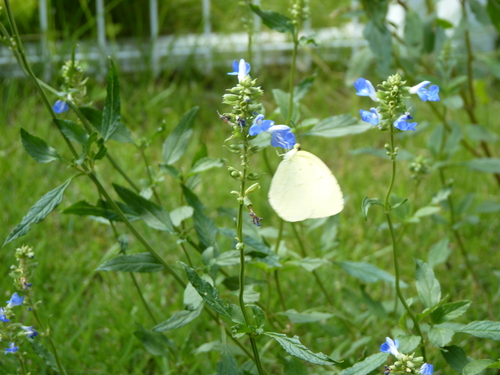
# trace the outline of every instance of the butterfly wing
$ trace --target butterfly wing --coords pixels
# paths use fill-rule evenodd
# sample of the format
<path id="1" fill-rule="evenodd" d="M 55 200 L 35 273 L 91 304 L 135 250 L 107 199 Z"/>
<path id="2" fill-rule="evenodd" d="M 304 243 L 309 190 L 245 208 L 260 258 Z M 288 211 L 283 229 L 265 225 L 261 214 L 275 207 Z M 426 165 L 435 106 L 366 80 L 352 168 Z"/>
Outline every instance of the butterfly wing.
<path id="1" fill-rule="evenodd" d="M 269 194 L 269 200 L 272 207 L 281 218 L 287 221 L 294 222 L 312 218 L 319 218 L 334 215 L 341 211 L 344 205 L 343 196 L 337 181 L 328 167 L 318 158 L 309 152 L 300 150 L 292 154 L 280 163 L 271 183 Z"/>

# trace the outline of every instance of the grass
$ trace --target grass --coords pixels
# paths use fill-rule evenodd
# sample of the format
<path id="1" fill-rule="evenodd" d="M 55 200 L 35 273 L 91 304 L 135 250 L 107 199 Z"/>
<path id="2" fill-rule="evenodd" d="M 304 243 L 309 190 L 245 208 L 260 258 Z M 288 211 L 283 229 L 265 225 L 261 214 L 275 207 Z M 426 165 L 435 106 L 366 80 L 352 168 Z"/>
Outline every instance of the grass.
<path id="1" fill-rule="evenodd" d="M 142 327 L 149 329 L 154 325 L 142 306 L 129 276 L 121 273 L 95 272 L 96 267 L 117 251 L 111 229 L 87 218 L 53 213 L 21 239 L 4 247 L 0 253 L 0 291 L 7 300 L 14 291 L 8 274 L 10 265 L 14 263 L 14 249 L 24 243 L 35 248 L 38 267 L 33 281 L 37 299 L 42 300 L 41 315 L 50 321 L 53 336 L 62 350 L 63 362 L 72 374 L 213 374 L 221 355 L 214 351 L 205 352 L 207 344 L 221 339 L 221 329 L 204 314 L 189 326 L 170 332 L 166 335 L 174 347 L 166 358 L 150 355 L 133 333 Z M 297 334 L 308 347 L 345 360 L 346 366 L 364 355 L 376 354 L 383 339 L 398 332 L 397 319 L 391 312 L 394 299 L 393 287 L 388 283 L 364 283 L 349 275 L 335 263 L 318 268 L 318 272 L 335 302 L 334 306 L 327 305 L 311 274 L 298 267 L 286 266 L 279 272 L 287 306 L 301 312 L 311 308 L 333 313 L 334 317 L 319 323 L 292 324 L 283 316 L 273 315 L 285 327 L 280 330 L 289 335 Z M 382 224 L 382 212 L 373 207 L 366 223 L 360 209 L 363 196 L 382 197 L 388 183 L 390 166 L 387 160 L 367 155 L 352 155 L 351 150 L 368 147 L 382 148 L 388 136 L 376 131 L 337 139 L 302 138 L 303 148 L 322 158 L 334 172 L 347 198 L 346 207 L 328 231 L 310 228 L 314 223 L 299 224 L 298 228 L 310 257 L 326 256 L 333 261 L 367 261 L 391 273 L 393 269 L 387 229 Z M 173 79 L 167 76 L 155 82 L 142 82 L 141 77 L 121 76 L 123 119 L 137 137 L 148 136 L 164 121 L 168 132 L 153 143 L 146 153 L 152 166 L 161 162 L 161 143 L 183 113 L 197 104 L 201 107 L 189 151 L 179 164 L 186 168 L 190 166 L 191 158 L 202 143 L 207 144 L 209 156 L 227 158 L 229 166 L 239 163 L 222 145 L 230 130 L 215 113 L 229 110 L 221 102 L 221 95 L 235 80 L 217 71 L 212 77 Z M 3 197 L 0 206 L 4 225 L 0 229 L 0 237 L 4 239 L 38 198 L 68 178 L 73 172 L 55 163 L 39 165 L 23 151 L 19 134 L 20 126 L 44 139 L 63 154 L 66 150 L 31 84 L 25 80 L 4 81 L 1 117 L 4 131 L 0 143 L 0 167 Z M 498 304 L 499 242 L 500 219 L 497 214 L 475 214 L 480 221 L 475 225 L 465 223 L 460 229 L 473 264 L 487 288 L 493 305 Z M 354 115 L 367 103 L 355 96 L 352 89 L 343 85 L 343 75 L 321 73 L 305 101 L 307 116 L 322 118 L 348 112 Z M 448 261 L 434 269 L 443 291 L 451 300 L 470 299 L 474 304 L 460 322 L 488 319 L 482 300 L 458 252 L 455 241 L 450 236 L 452 253 Z M 415 296 L 413 257 L 426 260 L 430 246 L 450 234 L 436 215 L 411 226 L 402 239 L 403 280 L 411 285 L 403 291 L 407 298 Z M 205 174 L 196 192 L 204 202 L 208 214 L 222 227 L 233 227 L 232 220 L 221 214 L 220 207 L 236 208 L 234 197 L 228 193 L 237 185 L 222 168 Z M 162 321 L 183 308 L 181 290 L 166 273 L 137 274 L 141 286 L 158 319 Z M 498 201 L 498 187 L 491 176 L 457 167 L 445 173 L 454 180 L 453 197 L 458 200 L 473 192 L 472 207 L 484 201 Z M 440 188 L 439 176 L 434 172 L 424 180 L 415 199 L 407 161 L 400 161 L 394 195 L 411 198 L 417 207 L 426 205 Z M 429 126 L 411 135 L 397 138 L 399 148 L 429 156 L 426 145 L 437 121 L 425 106 L 417 103 L 419 121 L 428 120 Z M 173 237 L 158 233 L 137 222 L 142 233 L 180 273 L 176 261 L 185 260 Z M 278 228 L 278 219 L 267 203 L 270 174 L 261 179 L 262 189 L 252 197 L 257 213 L 264 218 L 262 231 L 270 234 L 265 238 L 273 245 L 272 228 Z M 110 151 L 136 181 L 147 177 L 140 156 L 131 145 L 112 144 Z M 456 334 L 452 343 L 464 346 L 468 355 L 474 358 L 496 358 L 500 348 L 497 342 Z M 274 110 L 271 90 L 278 87 L 286 90 L 287 84 L 282 66 L 261 71 L 257 77 L 266 93 L 263 99 L 268 115 Z M 59 210 L 83 198 L 95 203 L 95 190 L 85 178 L 79 178 L 68 190 Z M 275 344 L 259 338 L 259 348 L 269 354 L 263 354 L 265 366 L 272 375 L 281 373 L 284 352 Z M 158 191 L 167 209 L 172 210 L 181 202 L 181 188 L 167 175 Z M 272 313 L 282 311 L 274 287 L 260 287 L 262 301 Z M 110 165 L 103 160 L 96 169 L 109 188 L 112 181 L 126 186 L 124 179 L 115 178 Z M 102 109 L 105 92 L 101 83 L 90 81 L 89 93 L 95 105 Z M 11 356 L 0 356 L 0 374 L 12 373 L 16 367 Z M 38 374 L 53 374 L 37 356 L 31 356 L 30 367 Z M 488 105 L 483 105 L 480 112 L 485 119 L 498 113 L 499 101 L 493 101 Z M 290 225 L 285 224 L 287 248 L 300 253 Z M 251 265 L 248 276 L 272 282 L 272 276 Z M 436 370 L 447 365 L 436 349 L 429 355 Z M 257 171 L 267 171 L 260 154 L 253 158 L 252 167 Z M 129 252 L 143 252 L 137 241 L 130 238 Z M 266 150 L 274 169 L 280 160 L 272 150 Z M 310 368 L 310 374 L 336 373 L 315 366 Z M 228 240 L 221 239 L 220 251 L 230 250 L 232 245 Z M 470 156 L 461 150 L 456 156 L 457 161 Z M 237 267 L 226 267 L 229 274 L 237 275 Z M 191 251 L 195 264 L 201 265 L 199 256 Z M 221 286 L 224 297 L 237 300 Z M 463 114 L 458 112 L 455 119 L 464 122 Z M 125 227 L 118 226 L 119 233 L 126 234 Z M 240 364 L 247 359 L 237 355 Z M 328 237 L 335 229 L 338 235 Z"/>

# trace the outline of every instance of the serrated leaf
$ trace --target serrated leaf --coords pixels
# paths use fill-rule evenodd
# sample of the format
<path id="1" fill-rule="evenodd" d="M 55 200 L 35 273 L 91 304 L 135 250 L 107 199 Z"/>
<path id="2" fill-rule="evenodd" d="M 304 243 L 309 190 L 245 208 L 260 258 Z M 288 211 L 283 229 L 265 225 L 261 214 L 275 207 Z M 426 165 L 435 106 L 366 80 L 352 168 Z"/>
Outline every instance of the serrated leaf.
<path id="1" fill-rule="evenodd" d="M 462 374 L 465 375 L 475 375 L 479 374 L 484 370 L 491 367 L 489 366 L 493 364 L 496 362 L 490 359 L 480 359 L 482 360 L 478 360 L 470 362 L 466 365 L 464 366 Z"/>
<path id="2" fill-rule="evenodd" d="M 370 356 L 366 358 L 362 361 L 357 363 L 353 366 L 349 368 L 343 370 L 339 375 L 365 375 L 369 374 L 373 371 L 385 364 L 388 358 L 389 354 L 387 353 L 378 353 Z"/>
<path id="3" fill-rule="evenodd" d="M 200 173 L 213 168 L 219 168 L 225 165 L 225 159 L 219 158 L 203 157 L 195 162 L 195 163 L 191 169 L 188 174 L 188 176 L 191 176 L 195 174 Z"/>
<path id="4" fill-rule="evenodd" d="M 380 199 L 376 198 L 372 198 L 364 197 L 363 201 L 362 202 L 362 212 L 365 218 L 366 221 L 369 209 L 371 206 L 376 205 L 383 207 L 384 207 L 384 205 L 382 201 Z"/>
<path id="5" fill-rule="evenodd" d="M 284 312 L 276 313 L 276 315 L 283 315 L 289 318 L 291 322 L 296 323 L 309 323 L 316 322 L 331 318 L 334 314 L 318 312 L 316 311 L 312 311 L 300 313 L 295 310 L 296 309 L 292 309 Z"/>
<path id="6" fill-rule="evenodd" d="M 135 211 L 138 212 L 142 220 L 149 226 L 155 229 L 171 233 L 175 233 L 171 219 L 168 212 L 162 207 L 153 202 L 148 200 L 136 193 L 126 188 L 116 184 L 113 184 L 114 189 L 123 201 Z"/>
<path id="7" fill-rule="evenodd" d="M 116 221 L 122 221 L 120 217 L 113 210 L 102 207 L 94 206 L 85 201 L 79 201 L 61 211 L 64 214 L 73 214 L 83 216 L 92 216 L 103 217 L 109 220 Z"/>
<path id="8" fill-rule="evenodd" d="M 463 300 L 445 304 L 439 306 L 430 313 L 431 318 L 434 324 L 439 324 L 447 321 L 451 321 L 461 316 L 467 311 L 470 306 L 472 302 L 467 300 Z"/>
<path id="9" fill-rule="evenodd" d="M 419 297 L 423 303 L 426 308 L 430 308 L 438 304 L 441 299 L 441 288 L 439 282 L 435 277 L 432 268 L 430 267 L 424 262 L 418 259 L 415 259 L 416 265 L 416 285 Z"/>
<path id="10" fill-rule="evenodd" d="M 181 262 L 187 276 L 192 285 L 200 295 L 207 304 L 211 308 L 218 313 L 231 319 L 231 310 L 227 302 L 223 301 L 219 298 L 219 291 L 215 288 L 208 282 L 199 277 L 195 270 L 191 268 L 187 265 Z"/>
<path id="11" fill-rule="evenodd" d="M 199 107 L 194 107 L 183 115 L 179 122 L 172 132 L 168 136 L 163 144 L 162 153 L 163 162 L 166 164 L 172 164 L 179 160 L 186 150 L 193 131 L 194 120 L 198 112 Z"/>
<path id="12" fill-rule="evenodd" d="M 46 364 L 52 368 L 55 372 L 59 373 L 59 369 L 52 353 L 44 346 L 37 340 L 28 340 L 30 343 L 34 351 L 38 356 L 44 360 Z"/>
<path id="13" fill-rule="evenodd" d="M 88 139 L 88 135 L 86 131 L 82 127 L 82 126 L 77 123 L 73 121 L 60 119 L 53 120 L 58 124 L 63 134 L 70 140 L 79 144 L 84 145 L 86 144 Z"/>
<path id="14" fill-rule="evenodd" d="M 329 365 L 329 366 L 339 363 L 322 353 L 314 353 L 302 344 L 297 336 L 290 338 L 283 334 L 272 332 L 265 332 L 262 334 L 274 339 L 282 346 L 285 351 L 291 355 L 295 356 L 302 359 L 314 364 L 321 365 Z"/>
<path id="15" fill-rule="evenodd" d="M 372 128 L 371 124 L 363 123 L 358 119 L 349 114 L 346 114 L 329 117 L 324 119 L 318 123 L 310 130 L 304 136 L 318 136 L 328 138 L 333 138 L 362 133 Z"/>
<path id="16" fill-rule="evenodd" d="M 216 368 L 216 374 L 219 375 L 241 375 L 241 372 L 238 367 L 237 363 L 235 359 L 227 349 L 223 351 L 222 355 L 221 362 L 218 362 Z"/>
<path id="17" fill-rule="evenodd" d="M 468 333 L 474 336 L 482 338 L 486 338 L 494 340 L 500 340 L 500 322 L 488 321 L 473 321 L 462 328 L 461 332 Z"/>
<path id="18" fill-rule="evenodd" d="M 447 363 L 456 371 L 461 374 L 463 369 L 470 361 L 467 357 L 463 348 L 453 345 L 451 346 L 445 346 L 443 351 L 441 352 Z"/>
<path id="19" fill-rule="evenodd" d="M 455 332 L 453 330 L 445 328 L 438 327 L 434 327 L 429 331 L 428 336 L 429 341 L 435 346 L 439 348 L 444 346 L 450 342 Z"/>
<path id="20" fill-rule="evenodd" d="M 151 355 L 158 356 L 163 356 L 167 357 L 170 355 L 169 348 L 175 348 L 175 344 L 164 335 L 157 332 L 153 332 L 140 327 L 142 329 L 134 331 L 134 335 L 140 340 L 144 347 Z"/>
<path id="21" fill-rule="evenodd" d="M 40 163 L 48 163 L 55 160 L 62 160 L 61 156 L 58 153 L 55 149 L 47 145 L 47 143 L 42 139 L 32 135 L 22 128 L 21 128 L 20 132 L 23 146 L 27 153 L 35 160 Z"/>
<path id="22" fill-rule="evenodd" d="M 148 273 L 161 271 L 164 268 L 158 260 L 154 256 L 149 253 L 137 253 L 139 254 L 121 255 L 117 256 L 105 262 L 98 267 L 95 271 L 110 271 L 133 272 Z"/>
<path id="23" fill-rule="evenodd" d="M 101 133 L 101 130 L 103 114 L 102 111 L 96 109 L 91 107 L 79 107 L 79 109 L 87 120 L 93 125 L 95 129 Z M 110 137 L 110 139 L 118 142 L 125 143 L 134 143 L 132 136 L 129 129 L 120 121 L 117 128 Z"/>
<path id="24" fill-rule="evenodd" d="M 102 137 L 106 143 L 109 139 L 119 126 L 121 117 L 120 113 L 121 109 L 118 74 L 115 66 L 113 60 L 110 59 L 110 66 L 107 77 L 107 87 L 106 89 L 107 93 L 102 117 L 101 130 Z"/>
<path id="25" fill-rule="evenodd" d="M 260 16 L 264 24 L 270 28 L 279 32 L 284 33 L 288 32 L 292 34 L 295 32 L 295 28 L 292 22 L 289 18 L 282 14 L 275 12 L 262 10 L 258 5 L 248 4 L 253 12 Z"/>
<path id="26" fill-rule="evenodd" d="M 253 311 L 253 316 L 258 329 L 262 329 L 264 327 L 266 320 L 265 314 L 263 310 L 258 306 L 253 304 L 249 304 L 246 306 L 249 306 Z"/>
<path id="27" fill-rule="evenodd" d="M 201 303 L 198 308 L 192 311 L 188 310 L 184 310 L 174 313 L 174 315 L 164 322 L 157 325 L 153 328 L 153 331 L 158 332 L 163 332 L 183 327 L 187 325 L 198 317 L 203 309 L 203 303 Z"/>
<path id="28" fill-rule="evenodd" d="M 290 102 L 290 94 L 283 91 L 279 89 L 273 89 L 273 95 L 276 102 L 284 119 L 288 119 Z M 292 102 L 292 114 L 290 117 L 291 122 L 296 123 L 300 118 L 300 111 L 297 102 Z"/>
<path id="29" fill-rule="evenodd" d="M 476 158 L 478 159 L 473 159 L 465 163 L 468 168 L 472 170 L 477 171 L 489 173 L 500 173 L 500 158 Z"/>
<path id="30" fill-rule="evenodd" d="M 8 243 L 22 236 L 28 232 L 32 224 L 37 224 L 46 218 L 45 217 L 55 209 L 61 202 L 65 191 L 74 177 L 74 176 L 67 180 L 60 186 L 44 195 L 40 200 L 34 204 L 23 218 L 20 224 L 17 225 L 4 242 L 3 246 Z"/>
<path id="31" fill-rule="evenodd" d="M 355 277 L 365 282 L 370 283 L 374 283 L 380 281 L 386 281 L 394 284 L 395 280 L 394 276 L 370 263 L 349 261 L 335 262 L 343 268 L 346 272 Z M 400 281 L 401 287 L 407 287 L 406 283 Z"/>

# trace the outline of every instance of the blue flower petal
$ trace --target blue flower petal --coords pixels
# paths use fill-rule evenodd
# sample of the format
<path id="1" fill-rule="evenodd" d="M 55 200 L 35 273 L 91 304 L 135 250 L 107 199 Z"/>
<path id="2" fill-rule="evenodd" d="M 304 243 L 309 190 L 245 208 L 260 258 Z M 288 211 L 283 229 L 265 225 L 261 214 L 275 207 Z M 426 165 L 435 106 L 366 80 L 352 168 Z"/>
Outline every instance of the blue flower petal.
<path id="1" fill-rule="evenodd" d="M 16 293 L 14 293 L 9 301 L 6 302 L 8 308 L 13 308 L 11 307 L 22 305 L 24 298 L 25 297 L 21 297 Z"/>
<path id="2" fill-rule="evenodd" d="M 375 126 L 379 124 L 380 116 L 378 112 L 375 108 L 371 108 L 370 111 L 360 110 L 360 116 L 362 120 L 371 124 Z"/>
<path id="3" fill-rule="evenodd" d="M 62 113 L 69 110 L 69 106 L 68 105 L 65 101 L 59 100 L 58 100 L 54 103 L 53 108 L 54 112 L 58 114 Z"/>
<path id="4" fill-rule="evenodd" d="M 35 327 L 29 326 L 21 326 L 21 327 L 25 332 L 26 330 L 26 336 L 30 338 L 33 338 L 37 336 L 38 334 L 38 332 L 33 328 Z"/>
<path id="5" fill-rule="evenodd" d="M 272 134 L 271 143 L 272 147 L 280 147 L 286 149 L 292 149 L 296 142 L 296 139 L 294 134 L 288 126 L 284 125 L 275 125 L 268 128 L 268 132 Z"/>
<path id="6" fill-rule="evenodd" d="M 239 62 L 235 60 L 232 65 L 233 71 L 226 74 L 231 75 L 238 75 L 238 79 L 240 83 L 249 73 L 251 68 L 251 67 L 249 63 L 245 62 L 245 60 L 241 58 Z"/>
<path id="7" fill-rule="evenodd" d="M 10 321 L 7 317 L 5 313 L 5 309 L 1 307 L 0 308 L 0 321 L 4 322 L 8 322 Z"/>
<path id="8" fill-rule="evenodd" d="M 354 86 L 357 91 L 356 94 L 359 96 L 369 96 L 372 100 L 377 101 L 380 99 L 376 96 L 376 92 L 371 82 L 363 78 L 359 78 L 354 82 Z"/>
<path id="9" fill-rule="evenodd" d="M 272 126 L 274 125 L 274 122 L 270 120 L 264 120 L 264 115 L 260 114 L 255 118 L 253 125 L 252 123 L 252 125 L 249 130 L 249 134 L 250 136 L 254 136 L 266 131 Z"/>
<path id="10" fill-rule="evenodd" d="M 436 85 L 431 85 L 428 91 L 428 96 L 427 100 L 432 101 L 440 101 L 439 92 L 439 87 Z"/>
<path id="11" fill-rule="evenodd" d="M 10 343 L 9 348 L 5 348 L 5 352 L 4 353 L 5 355 L 9 353 L 14 353 L 18 351 L 18 347 L 15 346 L 15 343 L 11 342 L 13 343 Z"/>
<path id="12" fill-rule="evenodd" d="M 424 363 L 420 369 L 420 371 L 421 375 L 432 375 L 433 373 L 433 369 L 434 369 L 433 365 L 432 365 L 425 363 Z"/>
<path id="13" fill-rule="evenodd" d="M 399 353 L 397 349 L 399 348 L 399 342 L 397 339 L 395 340 L 390 339 L 392 338 L 386 337 L 386 342 L 385 342 L 381 345 L 380 350 L 381 351 L 385 353 L 389 353 L 397 357 Z"/>

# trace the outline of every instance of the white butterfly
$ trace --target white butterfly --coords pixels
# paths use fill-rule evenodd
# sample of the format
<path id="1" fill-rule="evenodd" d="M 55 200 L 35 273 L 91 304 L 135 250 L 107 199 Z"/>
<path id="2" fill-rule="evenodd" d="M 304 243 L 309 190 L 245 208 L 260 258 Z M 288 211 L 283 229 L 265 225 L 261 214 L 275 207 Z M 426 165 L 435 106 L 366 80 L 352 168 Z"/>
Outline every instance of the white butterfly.
<path id="1" fill-rule="evenodd" d="M 294 149 L 286 153 L 278 167 L 272 180 L 268 196 L 270 204 L 277 214 L 285 221 L 294 222 L 315 218 L 320 218 L 334 215 L 342 211 L 344 204 L 343 194 L 337 181 L 330 170 L 322 160 L 309 152 L 301 150 L 299 145 L 295 145 Z"/>

